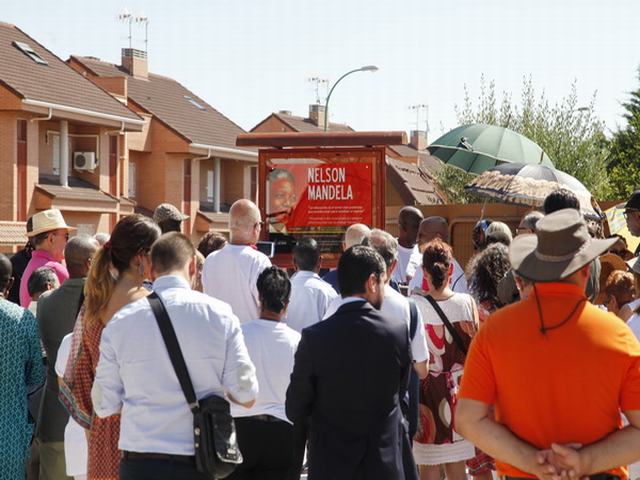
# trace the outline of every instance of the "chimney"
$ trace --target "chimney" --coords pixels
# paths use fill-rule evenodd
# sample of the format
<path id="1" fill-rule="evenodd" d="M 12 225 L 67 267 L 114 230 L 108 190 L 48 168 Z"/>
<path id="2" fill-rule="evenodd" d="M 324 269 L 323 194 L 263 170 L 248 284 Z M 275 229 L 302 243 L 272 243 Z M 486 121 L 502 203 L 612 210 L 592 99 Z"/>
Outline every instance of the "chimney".
<path id="1" fill-rule="evenodd" d="M 134 78 L 147 79 L 148 77 L 148 67 L 147 52 L 141 50 L 130 48 L 124 48 L 122 51 L 122 67 L 128 71 Z"/>
<path id="2" fill-rule="evenodd" d="M 309 118 L 312 122 L 312 123 L 321 128 L 325 127 L 324 126 L 325 116 L 325 106 L 318 104 L 313 104 L 309 106 Z"/>
<path id="3" fill-rule="evenodd" d="M 277 113 L 288 116 L 292 116 L 292 111 L 288 110 L 279 110 L 279 112 Z"/>
<path id="4" fill-rule="evenodd" d="M 414 130 L 410 132 L 410 146 L 411 146 L 419 151 L 425 150 L 427 147 L 427 135 L 426 131 L 418 130 Z"/>

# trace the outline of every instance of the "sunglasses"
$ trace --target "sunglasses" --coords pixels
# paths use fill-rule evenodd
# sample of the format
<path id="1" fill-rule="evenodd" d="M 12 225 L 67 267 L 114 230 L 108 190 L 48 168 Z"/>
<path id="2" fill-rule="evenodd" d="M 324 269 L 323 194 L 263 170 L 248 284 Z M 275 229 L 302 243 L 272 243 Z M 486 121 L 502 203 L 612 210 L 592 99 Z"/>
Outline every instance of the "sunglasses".
<path id="1" fill-rule="evenodd" d="M 628 209 L 623 211 L 623 215 L 625 219 L 629 218 L 632 214 L 640 212 L 640 210 L 634 209 Z"/>

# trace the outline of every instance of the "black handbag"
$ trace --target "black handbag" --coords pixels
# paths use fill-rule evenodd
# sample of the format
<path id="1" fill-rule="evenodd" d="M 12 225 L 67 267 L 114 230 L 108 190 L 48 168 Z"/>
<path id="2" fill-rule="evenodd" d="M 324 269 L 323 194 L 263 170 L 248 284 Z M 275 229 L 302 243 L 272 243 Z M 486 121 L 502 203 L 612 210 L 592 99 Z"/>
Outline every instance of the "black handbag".
<path id="1" fill-rule="evenodd" d="M 242 463 L 242 456 L 238 446 L 234 421 L 230 413 L 230 407 L 227 400 L 217 395 L 213 395 L 197 400 L 189 374 L 173 327 L 167 311 L 159 296 L 154 292 L 147 297 L 159 327 L 172 364 L 190 409 L 193 415 L 193 425 L 196 469 L 211 479 L 223 479 L 230 475 L 238 464 Z"/>

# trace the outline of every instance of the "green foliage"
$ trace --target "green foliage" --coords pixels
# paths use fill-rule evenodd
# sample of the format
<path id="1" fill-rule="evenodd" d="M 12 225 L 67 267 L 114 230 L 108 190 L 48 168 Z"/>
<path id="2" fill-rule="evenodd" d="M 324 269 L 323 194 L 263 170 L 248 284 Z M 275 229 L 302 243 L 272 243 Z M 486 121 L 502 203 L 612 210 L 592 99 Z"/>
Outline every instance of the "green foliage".
<path id="1" fill-rule="evenodd" d="M 588 106 L 580 107 L 578 103 L 576 83 L 572 84 L 569 94 L 554 104 L 550 103 L 544 91 L 537 93 L 530 78 L 524 78 L 521 97 L 519 104 L 513 102 L 509 93 L 503 93 L 501 101 L 498 102 L 494 80 L 487 83 L 483 75 L 480 81 L 480 94 L 476 102 L 472 100 L 468 89 L 465 85 L 463 105 L 455 107 L 459 124 L 482 123 L 506 127 L 524 135 L 539 145 L 547 154 L 554 163 L 555 167 L 577 178 L 589 189 L 594 197 L 602 200 L 611 198 L 613 192 L 611 187 L 607 166 L 608 147 L 604 134 L 604 123 L 598 119 L 594 112 L 595 92 Z M 443 169 L 438 178 L 440 184 L 453 200 L 462 202 L 477 201 L 477 197 L 469 197 L 462 188 L 469 177 L 451 171 L 451 167 Z"/>
<path id="2" fill-rule="evenodd" d="M 609 175 L 611 180 L 614 198 L 624 199 L 628 198 L 632 192 L 640 187 L 640 88 L 630 93 L 630 99 L 622 105 L 626 111 L 624 117 L 627 122 L 626 127 L 615 132 L 609 142 Z M 640 81 L 640 67 L 637 74 Z"/>

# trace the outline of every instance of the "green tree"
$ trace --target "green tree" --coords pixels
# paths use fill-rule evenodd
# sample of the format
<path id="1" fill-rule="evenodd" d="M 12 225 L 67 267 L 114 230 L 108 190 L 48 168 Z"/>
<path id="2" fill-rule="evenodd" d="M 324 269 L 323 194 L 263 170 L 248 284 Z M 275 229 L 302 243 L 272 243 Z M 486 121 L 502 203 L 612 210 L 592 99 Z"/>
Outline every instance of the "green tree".
<path id="1" fill-rule="evenodd" d="M 640 187 L 640 88 L 630 93 L 629 101 L 622 104 L 626 111 L 623 116 L 627 123 L 625 127 L 616 131 L 609 142 L 609 172 L 614 198 L 625 199 L 629 197 L 632 192 Z M 637 74 L 640 81 L 640 67 Z"/>
<path id="2" fill-rule="evenodd" d="M 588 106 L 582 107 L 578 106 L 577 87 L 575 81 L 571 86 L 570 93 L 554 104 L 550 103 L 544 91 L 537 93 L 530 78 L 523 78 L 522 92 L 519 104 L 514 103 L 510 94 L 504 92 L 499 103 L 496 94 L 495 81 L 487 82 L 483 75 L 480 80 L 480 93 L 477 101 L 473 101 L 466 85 L 462 105 L 455 108 L 459 124 L 484 123 L 506 127 L 524 135 L 539 145 L 553 161 L 556 168 L 572 175 L 582 182 L 597 199 L 609 199 L 612 193 L 607 168 L 608 149 L 604 133 L 604 123 L 598 119 L 594 112 L 596 94 L 594 93 Z M 473 177 L 453 167 L 445 167 L 437 178 L 443 189 L 449 193 L 452 200 L 464 202 L 477 201 L 477 197 L 470 196 L 464 192 L 463 187 Z"/>

